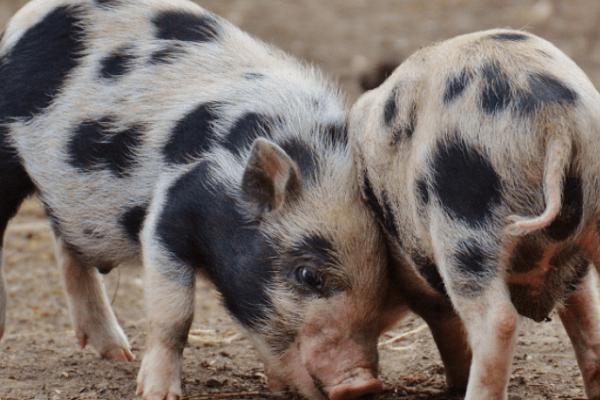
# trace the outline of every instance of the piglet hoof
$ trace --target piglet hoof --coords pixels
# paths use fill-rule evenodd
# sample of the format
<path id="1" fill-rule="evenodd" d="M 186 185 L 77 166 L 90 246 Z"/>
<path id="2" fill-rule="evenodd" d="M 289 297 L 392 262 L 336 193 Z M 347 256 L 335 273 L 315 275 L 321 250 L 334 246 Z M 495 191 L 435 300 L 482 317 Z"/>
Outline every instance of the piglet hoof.
<path id="1" fill-rule="evenodd" d="M 87 346 L 88 340 L 88 335 L 83 332 L 77 332 L 76 335 L 80 348 L 83 349 Z"/>
<path id="2" fill-rule="evenodd" d="M 139 383 L 136 391 L 136 395 L 142 397 L 143 400 L 182 400 L 182 395 L 181 390 L 170 390 L 169 392 L 163 391 L 156 389 L 156 385 L 152 385 L 153 387 L 150 392 L 144 390 L 143 384 Z"/>
<path id="3" fill-rule="evenodd" d="M 126 336 L 120 327 L 116 325 L 107 330 L 100 330 L 94 331 L 90 329 L 77 329 L 76 334 L 77 339 L 81 348 L 85 348 L 89 344 L 97 351 L 102 358 L 115 361 L 126 361 L 130 362 L 135 361 L 135 357 L 132 353 Z"/>
<path id="4" fill-rule="evenodd" d="M 180 400 L 182 397 L 181 380 L 181 361 L 180 356 L 169 350 L 162 348 L 153 348 L 144 357 L 137 379 L 137 387 L 136 394 L 146 400 Z"/>
<path id="5" fill-rule="evenodd" d="M 600 400 L 600 367 L 595 360 L 587 365 L 583 366 L 582 370 L 585 386 L 586 395 L 589 400 Z"/>
<path id="6" fill-rule="evenodd" d="M 104 359 L 115 361 L 132 362 L 136 360 L 135 355 L 131 352 L 129 348 L 123 347 L 115 347 L 103 352 L 101 355 Z"/>
<path id="7" fill-rule="evenodd" d="M 143 400 L 181 400 L 181 395 L 177 395 L 172 393 L 167 394 L 167 395 L 162 394 L 158 394 L 154 393 L 156 394 L 151 394 L 147 396 L 143 396 Z"/>

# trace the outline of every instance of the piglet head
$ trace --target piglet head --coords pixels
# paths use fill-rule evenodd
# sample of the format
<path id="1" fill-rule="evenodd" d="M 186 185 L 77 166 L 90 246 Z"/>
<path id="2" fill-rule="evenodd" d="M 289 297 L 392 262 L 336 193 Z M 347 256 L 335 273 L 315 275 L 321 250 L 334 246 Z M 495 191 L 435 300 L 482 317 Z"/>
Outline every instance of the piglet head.
<path id="1" fill-rule="evenodd" d="M 321 149 L 314 158 L 311 170 L 301 170 L 295 160 L 279 146 L 263 138 L 254 143 L 242 183 L 243 200 L 247 207 L 260 221 L 261 231 L 273 250 L 269 266 L 272 270 L 272 277 L 268 285 L 269 310 L 248 330 L 264 360 L 272 389 L 279 390 L 285 388 L 296 390 L 308 398 L 339 400 L 354 399 L 380 391 L 383 384 L 377 379 L 378 369 L 377 340 L 383 326 L 381 318 L 387 280 L 386 251 L 378 229 L 361 201 L 353 163 L 347 149 L 334 147 Z M 303 157 L 308 155 L 304 148 Z"/>

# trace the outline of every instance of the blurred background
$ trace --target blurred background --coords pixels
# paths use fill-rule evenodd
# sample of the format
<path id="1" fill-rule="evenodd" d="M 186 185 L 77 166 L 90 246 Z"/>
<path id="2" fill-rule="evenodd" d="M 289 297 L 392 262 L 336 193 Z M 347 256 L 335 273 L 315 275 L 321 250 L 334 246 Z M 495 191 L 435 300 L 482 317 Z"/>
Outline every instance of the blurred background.
<path id="1" fill-rule="evenodd" d="M 317 64 L 340 81 L 352 99 L 359 94 L 359 79 L 361 74 L 379 64 L 400 61 L 422 46 L 460 34 L 489 28 L 506 27 L 525 29 L 542 36 L 554 43 L 576 61 L 590 76 L 596 84 L 600 83 L 600 1 L 593 0 L 345 0 L 205 0 L 196 2 L 228 19 L 245 30 L 294 54 Z M 0 27 L 26 0 L 0 0 Z"/>
<path id="2" fill-rule="evenodd" d="M 251 33 L 319 66 L 340 83 L 352 102 L 366 88 L 377 82 L 380 75 L 422 46 L 460 34 L 488 28 L 509 27 L 529 30 L 553 42 L 579 64 L 598 87 L 600 83 L 600 0 L 239 0 L 204 0 L 197 2 Z M 0 346 L 0 400 L 35 399 L 124 399 L 133 397 L 137 364 L 119 364 L 101 360 L 89 349 L 79 350 L 74 339 L 52 251 L 52 238 L 43 212 L 36 201 L 27 202 L 9 229 L 5 250 L 9 300 L 7 332 Z M 259 399 L 268 398 L 261 366 L 248 341 L 238 334 L 230 319 L 219 305 L 218 297 L 210 286 L 202 283 L 198 289 L 196 317 L 186 358 L 184 381 L 190 399 L 212 399 L 217 392 L 230 398 Z M 542 324 L 525 323 L 519 338 L 511 389 L 511 399 L 583 399 L 582 383 L 570 345 L 556 316 L 553 322 Z M 392 343 L 382 341 L 382 372 L 388 390 L 379 399 L 450 399 L 444 392 L 443 368 L 429 335 L 420 320 L 411 318 L 394 329 L 394 334 L 405 333 L 402 339 Z M 141 357 L 144 340 L 141 269 L 135 265 L 115 270 L 107 279 L 109 293 L 137 356 Z M 0 30 L 15 11 L 24 4 L 26 0 L 0 0 Z"/>

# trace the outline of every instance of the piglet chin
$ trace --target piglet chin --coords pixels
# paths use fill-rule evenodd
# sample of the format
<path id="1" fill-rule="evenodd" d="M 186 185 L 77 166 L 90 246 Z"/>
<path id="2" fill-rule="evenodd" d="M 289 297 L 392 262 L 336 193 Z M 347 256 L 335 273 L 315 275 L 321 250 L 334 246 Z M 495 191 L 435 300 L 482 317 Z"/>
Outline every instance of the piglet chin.
<path id="1" fill-rule="evenodd" d="M 330 400 L 350 400 L 362 398 L 364 396 L 378 393 L 383 390 L 383 386 L 380 380 L 379 381 L 369 369 L 362 368 L 358 368 L 350 373 L 350 377 L 334 387 L 326 388 Z"/>

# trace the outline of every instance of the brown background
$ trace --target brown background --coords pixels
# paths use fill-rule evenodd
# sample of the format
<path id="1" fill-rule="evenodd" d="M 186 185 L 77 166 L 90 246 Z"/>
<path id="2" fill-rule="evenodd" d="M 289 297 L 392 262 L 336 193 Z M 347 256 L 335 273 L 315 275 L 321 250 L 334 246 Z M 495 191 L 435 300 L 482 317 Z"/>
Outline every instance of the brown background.
<path id="1" fill-rule="evenodd" d="M 206 0 L 198 2 L 261 38 L 322 67 L 344 87 L 351 102 L 360 94 L 359 76 L 381 62 L 402 59 L 421 46 L 459 34 L 494 27 L 524 28 L 550 39 L 582 66 L 596 84 L 600 84 L 600 0 L 535 1 L 531 0 L 427 0 Z M 121 399 L 133 397 L 137 364 L 112 363 L 98 359 L 92 350 L 78 350 L 69 322 L 59 277 L 52 253 L 51 237 L 43 214 L 34 200 L 26 204 L 8 232 L 5 251 L 9 298 L 7 333 L 0 345 L 0 399 Z M 267 398 L 261 367 L 247 340 L 236 336 L 235 327 L 219 305 L 217 296 L 208 285 L 200 284 L 194 336 L 185 354 L 186 362 L 184 378 L 186 393 L 196 399 L 209 398 L 212 392 L 260 392 L 247 398 Z M 571 399 L 583 397 L 582 384 L 570 346 L 561 326 L 555 317 L 553 322 L 544 324 L 524 323 L 519 339 L 510 399 Z M 388 390 L 380 399 L 444 399 L 442 367 L 428 332 L 421 331 L 396 344 L 401 349 L 382 348 L 382 371 Z M 143 329 L 141 268 L 127 266 L 114 272 L 106 279 L 115 307 L 139 358 L 144 340 Z M 26 1 L 0 0 L 0 27 Z M 422 325 L 418 319 L 410 319 L 397 327 L 394 332 L 407 332 Z"/>

